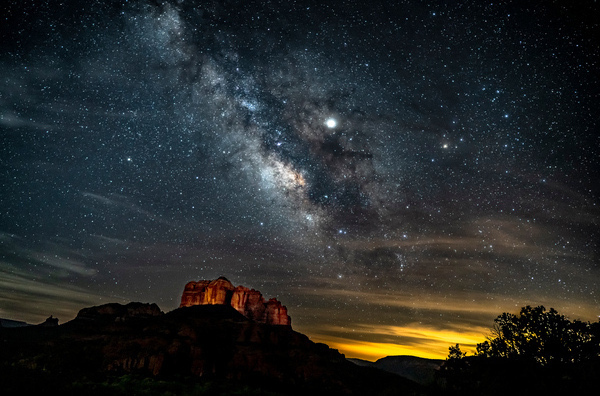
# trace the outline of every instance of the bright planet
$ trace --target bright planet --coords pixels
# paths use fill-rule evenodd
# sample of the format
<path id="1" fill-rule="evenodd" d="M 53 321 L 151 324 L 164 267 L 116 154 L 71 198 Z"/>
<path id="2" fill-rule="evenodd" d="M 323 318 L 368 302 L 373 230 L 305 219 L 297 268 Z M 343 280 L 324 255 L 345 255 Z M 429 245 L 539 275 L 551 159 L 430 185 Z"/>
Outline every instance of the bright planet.
<path id="1" fill-rule="evenodd" d="M 334 118 L 330 118 L 326 120 L 326 126 L 331 129 L 335 128 L 337 126 L 337 122 Z"/>

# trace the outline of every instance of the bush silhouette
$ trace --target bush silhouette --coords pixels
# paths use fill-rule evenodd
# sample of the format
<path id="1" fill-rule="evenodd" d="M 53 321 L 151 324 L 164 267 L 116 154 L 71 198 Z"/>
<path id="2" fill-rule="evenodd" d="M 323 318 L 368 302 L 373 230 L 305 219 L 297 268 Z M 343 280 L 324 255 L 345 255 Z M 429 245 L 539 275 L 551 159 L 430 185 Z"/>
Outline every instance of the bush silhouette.
<path id="1" fill-rule="evenodd" d="M 521 309 L 518 315 L 503 313 L 496 318 L 491 334 L 486 341 L 477 345 L 477 352 L 472 356 L 468 356 L 460 350 L 459 344 L 449 347 L 449 355 L 438 375 L 438 393 L 452 395 L 505 395 L 507 380 L 511 383 L 512 395 L 551 394 L 583 394 L 597 391 L 597 377 L 600 370 L 600 322 L 590 323 L 577 320 L 571 321 L 552 308 L 548 311 L 542 306 L 535 307 L 527 306 Z"/>

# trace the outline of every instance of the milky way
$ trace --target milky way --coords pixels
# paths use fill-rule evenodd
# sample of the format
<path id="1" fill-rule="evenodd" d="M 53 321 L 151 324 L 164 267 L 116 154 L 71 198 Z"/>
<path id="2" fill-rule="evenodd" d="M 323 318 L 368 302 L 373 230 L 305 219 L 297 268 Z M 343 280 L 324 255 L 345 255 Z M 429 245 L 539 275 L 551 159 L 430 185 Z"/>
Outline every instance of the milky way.
<path id="1" fill-rule="evenodd" d="M 600 134 L 597 111 L 600 97 L 597 5 L 499 3 L 451 4 L 444 2 L 289 2 L 181 1 L 63 2 L 10 1 L 2 6 L 0 81 L 1 180 L 0 217 L 0 317 L 39 322 L 51 314 L 68 321 L 83 307 L 109 302 L 156 302 L 164 311 L 175 309 L 186 281 L 224 277 L 276 297 L 287 306 L 295 328 L 352 356 L 374 358 L 398 353 L 442 357 L 450 344 L 481 342 L 496 315 L 530 304 L 552 307 L 573 319 L 597 320 L 600 310 L 598 252 Z"/>

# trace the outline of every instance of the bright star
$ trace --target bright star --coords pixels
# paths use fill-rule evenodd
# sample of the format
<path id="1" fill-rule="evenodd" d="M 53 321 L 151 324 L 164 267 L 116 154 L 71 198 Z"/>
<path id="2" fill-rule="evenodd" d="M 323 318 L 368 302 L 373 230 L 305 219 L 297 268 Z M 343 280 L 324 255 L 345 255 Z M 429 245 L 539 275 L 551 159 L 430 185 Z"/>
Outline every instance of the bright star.
<path id="1" fill-rule="evenodd" d="M 333 118 L 328 118 L 325 123 L 328 128 L 335 128 L 337 125 L 337 121 Z"/>

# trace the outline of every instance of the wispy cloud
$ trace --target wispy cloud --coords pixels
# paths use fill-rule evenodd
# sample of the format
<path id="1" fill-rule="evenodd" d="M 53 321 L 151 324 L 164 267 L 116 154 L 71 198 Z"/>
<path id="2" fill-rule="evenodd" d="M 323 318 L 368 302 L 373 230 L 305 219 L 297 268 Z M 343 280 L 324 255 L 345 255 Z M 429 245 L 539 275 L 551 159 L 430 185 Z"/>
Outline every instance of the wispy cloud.
<path id="1" fill-rule="evenodd" d="M 410 326 L 391 326 L 369 325 L 364 324 L 353 328 L 350 333 L 346 327 L 332 327 L 320 329 L 333 334 L 331 335 L 317 333 L 310 338 L 314 341 L 325 343 L 339 350 L 348 356 L 369 360 L 376 360 L 385 356 L 402 355 L 410 355 L 428 358 L 444 359 L 447 355 L 449 346 L 459 343 L 462 350 L 470 353 L 474 352 L 476 344 L 484 341 L 486 332 L 485 328 L 471 328 L 467 331 L 460 332 L 447 329 L 439 329 L 421 326 L 415 323 Z"/>
<path id="2" fill-rule="evenodd" d="M 37 121 L 31 118 L 25 118 L 8 112 L 4 112 L 6 113 L 0 114 L 0 125 L 7 128 L 25 128 L 43 130 L 48 130 L 54 127 L 50 124 L 46 123 Z"/>
<path id="3" fill-rule="evenodd" d="M 174 226 L 173 222 L 164 219 L 159 216 L 140 207 L 128 201 L 126 197 L 112 193 L 110 196 L 106 196 L 90 192 L 81 192 L 82 196 L 104 205 L 121 208 L 131 212 L 145 216 L 149 220 L 171 226 Z"/>
<path id="4" fill-rule="evenodd" d="M 73 319 L 80 309 L 101 303 L 110 302 L 125 302 L 121 298 L 105 296 L 93 293 L 84 288 L 74 287 L 63 282 L 41 279 L 33 279 L 27 276 L 28 274 L 23 272 L 11 273 L 9 268 L 4 263 L 0 263 L 0 317 L 25 321 L 33 324 L 41 322 L 50 315 L 57 317 L 63 322 Z"/>
<path id="5" fill-rule="evenodd" d="M 81 275 L 90 276 L 97 274 L 97 270 L 87 267 L 85 263 L 79 261 L 64 257 L 59 256 L 58 254 L 38 253 L 34 253 L 30 255 L 31 258 L 36 260 L 41 263 L 49 265 L 56 268 L 61 269 Z"/>
<path id="6" fill-rule="evenodd" d="M 11 265 L 18 262 L 25 263 L 30 269 L 35 268 L 37 274 L 44 274 L 56 277 L 64 277 L 73 274 L 82 275 L 88 277 L 95 275 L 98 271 L 90 266 L 85 262 L 85 257 L 78 252 L 56 243 L 48 242 L 35 246 L 31 246 L 23 239 L 14 234 L 1 233 L 0 240 L 1 248 L 5 253 L 5 265 Z"/>

